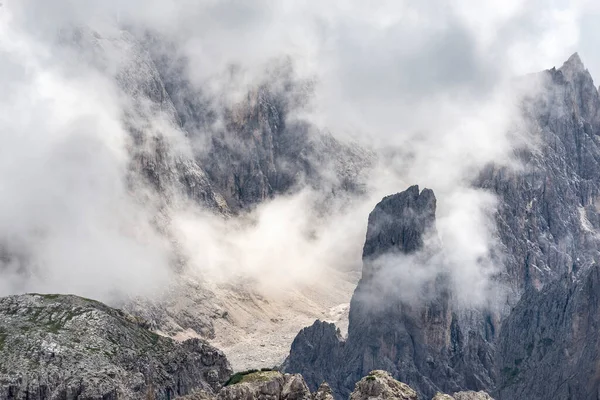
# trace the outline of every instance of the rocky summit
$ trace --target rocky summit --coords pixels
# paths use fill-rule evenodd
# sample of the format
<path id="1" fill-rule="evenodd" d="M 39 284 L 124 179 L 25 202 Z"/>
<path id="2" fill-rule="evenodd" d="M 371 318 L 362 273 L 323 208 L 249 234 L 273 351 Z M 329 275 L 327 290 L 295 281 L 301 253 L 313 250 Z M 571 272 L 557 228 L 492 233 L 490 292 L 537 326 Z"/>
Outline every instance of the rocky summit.
<path id="1" fill-rule="evenodd" d="M 30 294 L 0 298 L 0 399 L 33 399 L 37 400 L 58 399 L 168 399 L 200 389 L 213 394 L 227 381 L 232 372 L 223 353 L 198 338 L 179 343 L 151 332 L 144 321 L 95 301 L 71 295 L 50 295 Z"/>

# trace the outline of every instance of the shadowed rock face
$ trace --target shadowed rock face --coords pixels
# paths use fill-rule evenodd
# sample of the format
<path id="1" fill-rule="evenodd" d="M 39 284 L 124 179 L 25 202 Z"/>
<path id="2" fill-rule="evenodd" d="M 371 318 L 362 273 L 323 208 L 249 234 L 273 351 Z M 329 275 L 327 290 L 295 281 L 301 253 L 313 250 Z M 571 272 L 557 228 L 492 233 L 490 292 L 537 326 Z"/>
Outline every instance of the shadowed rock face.
<path id="1" fill-rule="evenodd" d="M 463 388 L 481 389 L 490 382 L 493 367 L 491 347 L 477 331 L 467 334 L 472 327 L 464 324 L 454 312 L 443 264 L 439 265 L 439 272 L 428 281 L 420 283 L 424 294 L 406 297 L 398 293 L 398 278 L 393 276 L 403 268 L 423 268 L 440 262 L 440 247 L 436 240 L 427 240 L 428 236 L 436 238 L 435 219 L 436 200 L 432 191 L 414 186 L 401 193 L 383 198 L 370 215 L 363 255 L 363 276 L 356 289 L 350 305 L 348 338 L 344 342 L 333 324 L 317 321 L 311 327 L 303 329 L 293 342 L 291 352 L 285 364 L 286 371 L 302 373 L 310 387 L 314 389 L 321 381 L 328 381 L 337 398 L 345 398 L 359 379 L 373 369 L 381 369 L 390 372 L 394 378 L 407 382 L 421 394 L 430 397 L 438 391 L 455 392 Z M 379 262 L 383 255 L 387 261 L 383 266 Z"/>
<path id="2" fill-rule="evenodd" d="M 217 392 L 233 372 L 223 353 L 201 340 L 193 339 L 179 343 L 151 332 L 141 320 L 95 301 L 67 295 L 23 295 L 0 298 L 0 399 L 33 399 L 38 400 L 61 399 L 167 399 L 201 389 L 209 393 Z"/>
<path id="3" fill-rule="evenodd" d="M 597 399 L 600 386 L 600 342 L 597 337 L 600 326 L 600 268 L 595 265 L 585 274 L 577 279 L 567 276 L 549 285 L 542 292 L 531 292 L 526 294 L 503 324 L 499 339 L 499 364 L 500 374 L 497 392 L 501 399 L 522 399 L 541 400 L 550 398 L 588 400 Z"/>
<path id="4" fill-rule="evenodd" d="M 172 103 L 182 127 L 194 146 L 194 158 L 207 173 L 211 183 L 224 197 L 228 207 L 234 212 L 244 211 L 277 194 L 293 192 L 305 184 L 324 192 L 362 192 L 364 183 L 362 173 L 371 166 L 373 155 L 358 146 L 340 142 L 330 135 L 320 131 L 307 121 L 288 117 L 298 112 L 311 101 L 314 83 L 298 78 L 290 60 L 273 60 L 268 76 L 235 102 L 223 103 L 211 97 L 189 81 L 191 65 L 177 54 L 177 43 L 165 43 L 159 37 L 147 34 L 144 41 L 156 65 L 167 94 Z"/>
<path id="5" fill-rule="evenodd" d="M 488 176 L 489 187 L 499 194 L 502 200 L 498 215 L 498 230 L 506 249 L 506 268 L 511 284 L 525 294 L 502 325 L 498 344 L 498 373 L 497 396 L 501 399 L 596 399 L 600 390 L 597 336 L 593 333 L 598 327 L 598 265 L 600 245 L 598 203 L 600 182 L 600 97 L 589 73 L 575 53 L 560 69 L 554 69 L 538 74 L 542 90 L 540 94 L 526 102 L 526 111 L 531 116 L 532 135 L 538 142 L 537 150 L 522 154 L 528 168 L 521 174 L 508 174 L 497 169 Z"/>

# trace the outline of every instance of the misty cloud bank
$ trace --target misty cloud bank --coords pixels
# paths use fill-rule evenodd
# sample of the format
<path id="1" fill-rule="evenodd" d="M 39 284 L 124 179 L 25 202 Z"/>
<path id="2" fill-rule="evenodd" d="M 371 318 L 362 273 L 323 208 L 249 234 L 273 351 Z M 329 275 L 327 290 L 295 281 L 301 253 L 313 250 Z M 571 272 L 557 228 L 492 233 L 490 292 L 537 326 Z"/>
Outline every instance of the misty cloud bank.
<path id="1" fill-rule="evenodd" d="M 470 182 L 488 162 L 515 166 L 511 155 L 520 142 L 519 105 L 511 83 L 514 76 L 558 65 L 581 45 L 579 22 L 598 10 L 592 2 L 496 1 L 486 2 L 460 1 L 451 6 L 442 1 L 339 2 L 201 1 L 131 1 L 6 0 L 0 10 L 0 197 L 0 295 L 29 291 L 68 292 L 104 299 L 153 294 L 167 286 L 180 257 L 187 273 L 218 282 L 255 281 L 261 290 L 283 289 L 318 280 L 327 269 L 358 270 L 368 213 L 381 197 L 415 184 L 434 189 L 438 202 L 437 226 L 454 280 L 471 289 L 461 301 L 487 302 L 491 277 L 502 267 L 489 258 L 495 244 L 493 215 L 496 201 L 491 194 L 471 188 Z M 177 153 L 190 154 L 194 150 L 211 151 L 201 139 L 222 126 L 218 110 L 235 105 L 260 83 L 270 79 L 271 66 L 285 58 L 293 65 L 297 81 L 310 82 L 311 98 L 287 118 L 308 122 L 342 141 L 353 141 L 374 152 L 377 160 L 368 177 L 365 195 L 338 206 L 334 200 L 325 216 L 314 206 L 323 202 L 323 194 L 308 187 L 261 204 L 246 216 L 223 218 L 175 196 L 165 203 L 144 184 L 133 180 L 130 169 L 134 143 L 128 128 L 132 127 L 165 137 Z M 171 46 L 151 50 L 184 60 L 183 74 L 218 112 L 207 125 L 192 127 L 198 132 L 184 132 L 167 109 L 153 109 L 139 93 L 125 91 L 115 78 L 132 50 L 123 39 L 123 29 L 140 38 L 149 31 Z M 98 34 L 98 49 L 65 50 L 60 33 L 75 27 L 85 27 Z M 405 282 L 420 276 L 407 273 Z"/>

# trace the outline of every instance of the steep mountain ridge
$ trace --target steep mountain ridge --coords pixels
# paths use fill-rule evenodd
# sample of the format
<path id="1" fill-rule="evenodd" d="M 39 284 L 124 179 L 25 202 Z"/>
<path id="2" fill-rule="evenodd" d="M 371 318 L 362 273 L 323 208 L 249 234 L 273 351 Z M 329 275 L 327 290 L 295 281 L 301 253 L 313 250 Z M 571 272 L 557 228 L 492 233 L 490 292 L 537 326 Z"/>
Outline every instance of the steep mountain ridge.
<path id="1" fill-rule="evenodd" d="M 596 323 L 595 284 L 599 245 L 597 200 L 600 186 L 600 118 L 600 96 L 589 74 L 576 53 L 562 67 L 526 77 L 516 84 L 528 86 L 521 107 L 528 146 L 515 150 L 521 168 L 488 166 L 474 183 L 475 187 L 493 192 L 499 201 L 496 217 L 496 229 L 500 252 L 493 255 L 504 268 L 497 281 L 511 289 L 502 312 L 458 307 L 452 303 L 452 294 L 444 284 L 443 270 L 430 285 L 432 296 L 408 307 L 402 293 L 375 288 L 362 295 L 367 281 L 394 284 L 393 268 L 402 268 L 405 261 L 392 258 L 387 269 L 373 268 L 372 252 L 379 260 L 399 251 L 407 258 L 414 248 L 423 248 L 426 228 L 431 224 L 426 217 L 417 218 L 422 227 L 415 229 L 411 224 L 414 215 L 423 215 L 424 210 L 415 211 L 416 196 L 408 203 L 400 201 L 416 188 L 393 196 L 401 206 L 390 212 L 383 212 L 387 198 L 377 205 L 372 215 L 384 215 L 382 223 L 370 218 L 363 260 L 363 276 L 351 303 L 348 339 L 343 340 L 334 325 L 318 321 L 298 334 L 284 366 L 286 371 L 303 373 L 311 389 L 326 379 L 338 398 L 344 398 L 366 369 L 381 368 L 412 385 L 423 395 L 433 395 L 437 390 L 456 391 L 461 389 L 496 390 L 500 399 L 544 399 L 557 393 L 563 398 L 594 399 L 600 387 L 596 379 L 593 351 L 585 350 L 596 341 L 589 335 Z M 430 248 L 424 260 L 410 259 L 409 266 L 416 269 L 444 263 L 434 257 Z"/>
<path id="2" fill-rule="evenodd" d="M 502 246 L 502 259 L 508 282 L 519 294 L 531 287 L 538 289 L 567 272 L 585 270 L 598 260 L 598 235 L 595 231 L 600 227 L 596 200 L 600 191 L 600 97 L 590 74 L 584 67 L 578 55 L 574 54 L 561 68 L 549 70 L 522 78 L 524 84 L 537 86 L 535 91 L 523 100 L 523 113 L 526 124 L 526 133 L 533 146 L 520 150 L 518 155 L 523 167 L 520 172 L 491 166 L 482 173 L 475 185 L 494 192 L 500 200 L 496 218 L 496 226 Z"/>
<path id="3" fill-rule="evenodd" d="M 341 142 L 326 132 L 320 131 L 308 121 L 296 116 L 312 101 L 314 82 L 298 76 L 291 61 L 285 58 L 272 60 L 263 77 L 257 84 L 249 87 L 239 84 L 245 95 L 222 101 L 190 81 L 192 67 L 187 59 L 178 54 L 178 45 L 155 33 L 145 32 L 140 40 L 151 56 L 181 124 L 192 144 L 195 160 L 206 169 L 212 183 L 224 196 L 230 209 L 236 212 L 243 212 L 276 195 L 292 192 L 307 184 L 325 193 L 338 192 L 361 193 L 364 189 L 365 173 L 373 163 L 374 155 L 358 145 Z M 236 71 L 242 67 L 232 65 L 230 81 L 222 84 L 236 85 Z"/>

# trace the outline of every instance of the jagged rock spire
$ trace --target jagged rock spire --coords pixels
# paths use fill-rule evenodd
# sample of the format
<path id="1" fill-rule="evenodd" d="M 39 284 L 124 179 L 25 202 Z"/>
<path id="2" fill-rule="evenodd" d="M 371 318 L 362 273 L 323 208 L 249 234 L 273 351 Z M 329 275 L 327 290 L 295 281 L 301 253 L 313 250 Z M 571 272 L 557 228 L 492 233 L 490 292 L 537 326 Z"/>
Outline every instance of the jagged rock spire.
<path id="1" fill-rule="evenodd" d="M 406 191 L 385 197 L 369 215 L 366 239 L 363 251 L 363 259 L 372 259 L 386 252 L 395 251 L 408 254 L 417 251 L 423 247 L 425 233 L 435 229 L 436 197 L 431 189 L 424 189 L 420 193 L 418 185 L 410 186 Z"/>
<path id="2" fill-rule="evenodd" d="M 578 53 L 576 52 L 569 57 L 559 69 L 567 79 L 571 79 L 579 74 L 587 72 L 587 70 L 584 65 Z"/>

